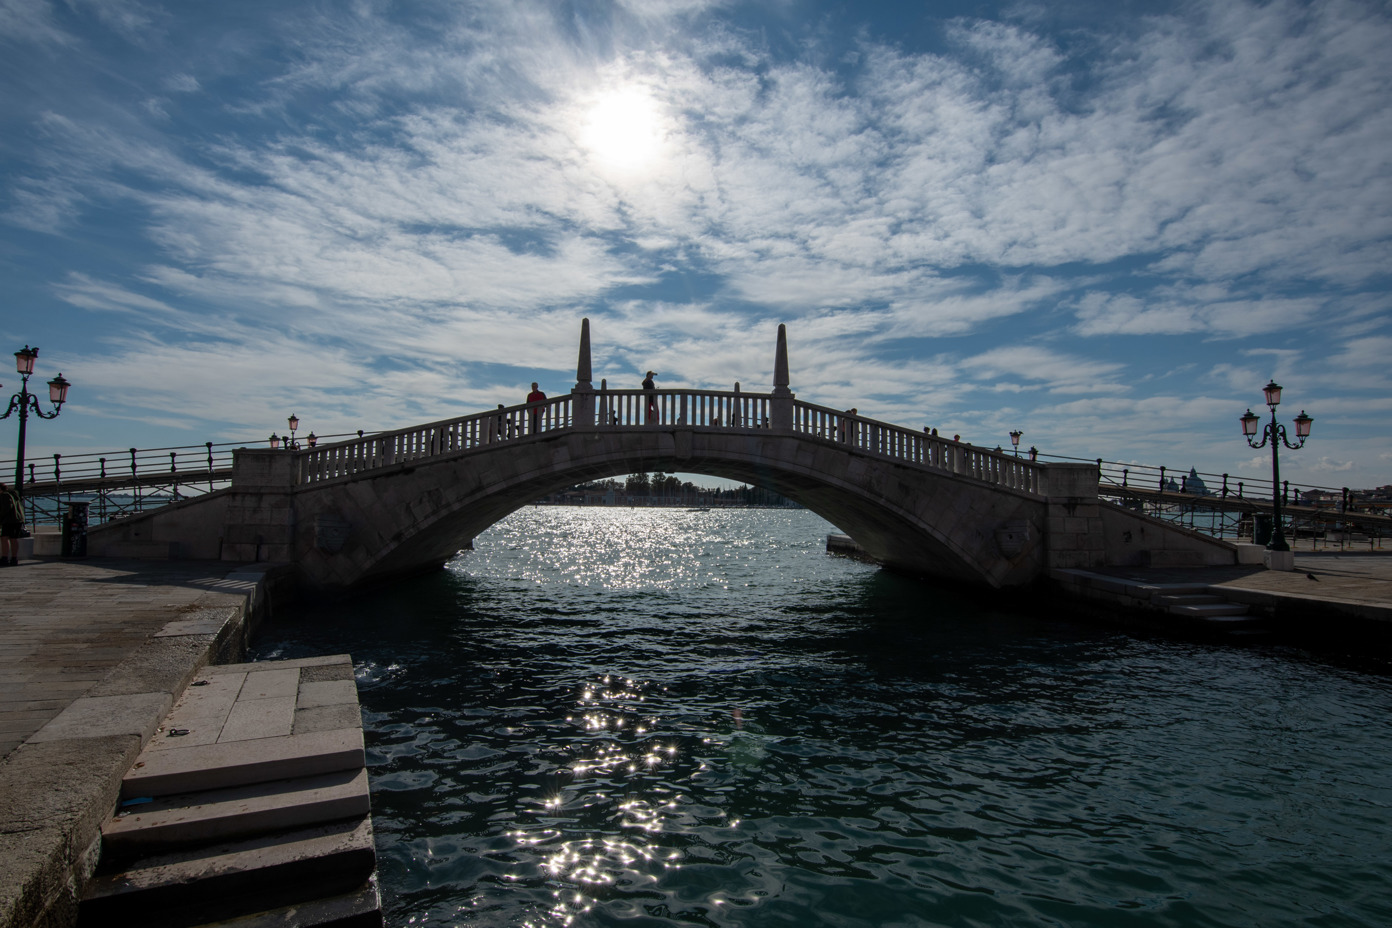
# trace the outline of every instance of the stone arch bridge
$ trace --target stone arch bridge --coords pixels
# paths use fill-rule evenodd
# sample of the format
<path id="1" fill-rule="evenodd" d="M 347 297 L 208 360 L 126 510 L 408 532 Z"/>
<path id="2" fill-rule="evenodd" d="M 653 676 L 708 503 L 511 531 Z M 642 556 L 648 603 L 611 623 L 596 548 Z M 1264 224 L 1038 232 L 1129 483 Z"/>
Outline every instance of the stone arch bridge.
<path id="1" fill-rule="evenodd" d="M 91 529 L 89 553 L 291 563 L 302 587 L 340 590 L 440 566 L 491 524 L 552 491 L 585 482 L 636 472 L 681 471 L 724 477 L 772 489 L 828 519 L 882 564 L 913 573 L 997 588 L 1027 586 L 1052 569 L 1131 563 L 1235 563 L 1234 546 L 1114 507 L 1098 498 L 1098 469 L 1091 465 L 1035 462 L 800 401 L 790 392 L 785 328 L 778 326 L 772 392 L 595 389 L 592 383 L 588 319 L 582 323 L 577 382 L 571 393 L 536 405 L 513 406 L 293 452 L 242 448 L 235 453 L 230 487 Z"/>

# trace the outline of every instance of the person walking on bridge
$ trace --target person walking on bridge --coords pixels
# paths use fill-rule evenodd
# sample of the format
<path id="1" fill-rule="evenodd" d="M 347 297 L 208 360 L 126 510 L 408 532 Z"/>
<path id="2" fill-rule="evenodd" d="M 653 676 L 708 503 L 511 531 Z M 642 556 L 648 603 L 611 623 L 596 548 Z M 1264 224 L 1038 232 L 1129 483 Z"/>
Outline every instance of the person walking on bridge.
<path id="1" fill-rule="evenodd" d="M 546 394 L 540 390 L 537 382 L 532 382 L 531 390 L 526 399 L 529 408 L 530 434 L 537 434 L 540 430 L 541 406 L 547 399 Z"/>
<path id="2" fill-rule="evenodd" d="M 838 439 L 842 442 L 850 441 L 853 445 L 856 440 L 856 429 L 855 418 L 858 414 L 858 408 L 850 408 L 845 411 L 838 424 Z"/>
<path id="3" fill-rule="evenodd" d="M 24 530 L 24 519 L 23 508 L 17 492 L 0 481 L 0 566 L 12 566 L 18 564 L 18 546 Z"/>
<path id="4" fill-rule="evenodd" d="M 645 396 L 646 424 L 654 424 L 657 420 L 657 402 L 655 392 L 654 371 L 648 370 L 642 384 Z"/>

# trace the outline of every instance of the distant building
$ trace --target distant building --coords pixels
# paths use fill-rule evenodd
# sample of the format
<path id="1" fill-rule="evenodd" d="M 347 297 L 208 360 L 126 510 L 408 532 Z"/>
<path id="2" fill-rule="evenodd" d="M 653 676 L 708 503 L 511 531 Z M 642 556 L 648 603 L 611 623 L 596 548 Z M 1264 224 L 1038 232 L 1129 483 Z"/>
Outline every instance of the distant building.
<path id="1" fill-rule="evenodd" d="M 1192 467 L 1186 479 L 1185 487 L 1186 491 L 1190 494 L 1202 496 L 1211 495 L 1211 491 L 1207 487 L 1205 483 L 1197 473 L 1195 468 Z"/>

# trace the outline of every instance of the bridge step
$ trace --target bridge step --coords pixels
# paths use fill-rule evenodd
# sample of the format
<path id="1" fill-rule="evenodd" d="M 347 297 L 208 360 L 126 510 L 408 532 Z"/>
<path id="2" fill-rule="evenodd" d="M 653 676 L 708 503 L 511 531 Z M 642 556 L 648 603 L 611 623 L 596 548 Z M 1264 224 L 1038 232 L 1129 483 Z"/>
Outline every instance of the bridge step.
<path id="1" fill-rule="evenodd" d="M 363 818 L 148 858 L 135 865 L 96 876 L 85 887 L 78 927 L 105 925 L 141 925 L 150 928 L 188 928 L 367 890 L 376 865 L 370 817 Z"/>
<path id="2" fill-rule="evenodd" d="M 1222 619 L 1248 617 L 1249 609 L 1245 605 L 1220 602 L 1215 603 L 1175 605 L 1170 607 L 1169 611 L 1174 614 L 1210 619 Z"/>
<path id="3" fill-rule="evenodd" d="M 246 928 L 301 925 L 381 926 L 367 776 L 356 687 L 348 655 L 303 660 L 205 667 L 202 678 L 187 688 L 122 782 L 122 803 L 104 826 L 98 874 L 86 885 L 79 915 L 79 925 L 132 924 L 186 928 L 233 919 Z"/>
<path id="4" fill-rule="evenodd" d="M 103 830 L 103 850 L 122 856 L 138 852 L 159 853 L 180 847 L 249 836 L 369 814 L 370 806 L 367 771 L 361 769 L 211 791 L 171 796 L 124 808 Z"/>
<path id="5" fill-rule="evenodd" d="M 1164 594 L 1155 596 L 1155 600 L 1160 603 L 1169 606 L 1199 605 L 1223 602 L 1222 598 L 1209 593 L 1187 593 L 1183 594 Z"/>
<path id="6" fill-rule="evenodd" d="M 205 928 L 381 928 L 383 923 L 380 897 L 374 876 L 359 890 L 340 896 L 287 906 L 205 926 Z"/>
<path id="7" fill-rule="evenodd" d="M 1156 604 L 1172 614 L 1207 620 L 1228 619 L 1247 617 L 1249 610 L 1246 605 L 1229 602 L 1222 597 L 1211 592 L 1174 592 L 1167 590 L 1162 593 L 1158 592 L 1152 599 Z"/>

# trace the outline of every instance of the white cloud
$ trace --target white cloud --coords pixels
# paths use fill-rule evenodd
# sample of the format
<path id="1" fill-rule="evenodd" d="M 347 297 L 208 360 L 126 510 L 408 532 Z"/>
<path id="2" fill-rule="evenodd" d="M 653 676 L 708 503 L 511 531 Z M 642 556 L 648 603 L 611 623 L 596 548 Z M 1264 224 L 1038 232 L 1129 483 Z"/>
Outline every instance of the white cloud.
<path id="1" fill-rule="evenodd" d="M 185 50 L 164 42 L 170 14 L 140 3 L 71 6 L 61 21 L 89 27 L 79 40 L 60 30 L 51 6 L 0 1 L 0 19 L 42 55 L 110 29 L 161 54 L 95 61 L 94 68 L 123 65 L 131 90 L 84 83 L 81 103 L 54 96 L 7 147 L 5 218 L 23 255 L 37 236 L 67 236 L 62 272 L 38 288 L 91 320 L 141 319 L 151 343 L 120 349 L 122 364 L 153 353 L 181 374 L 209 371 L 197 416 L 221 415 L 217 391 L 236 389 L 230 371 L 261 344 L 285 340 L 356 373 L 390 356 L 400 384 L 370 374 L 356 413 L 400 417 L 384 398 L 404 384 L 419 395 L 507 399 L 529 371 L 568 387 L 579 316 L 590 315 L 609 348 L 596 366 L 623 383 L 651 365 L 670 382 L 754 388 L 770 374 L 773 324 L 793 322 L 794 377 L 807 399 L 997 432 L 1014 417 L 1054 443 L 1125 440 L 1163 450 L 1155 431 L 1107 423 L 1146 410 L 1138 382 L 1218 427 L 1271 376 L 1295 378 L 1312 403 L 1354 411 L 1388 385 L 1385 277 L 1392 246 L 1392 129 L 1389 16 L 1372 3 L 1195 5 L 1070 36 L 1045 34 L 1048 17 L 956 21 L 937 52 L 864 31 L 856 42 L 796 25 L 802 7 L 783 5 L 790 42 L 739 27 L 737 6 L 699 0 L 617 4 L 568 18 L 551 6 L 495 1 L 387 14 L 370 3 L 330 12 L 291 3 L 254 39 L 210 27 Z M 627 87 L 648 94 L 660 157 L 622 169 L 583 145 L 587 106 Z M 130 248 L 103 261 L 105 222 L 119 223 Z M 355 379 L 315 363 L 307 368 L 339 385 Z M 353 403 L 298 383 L 319 404 Z M 1243 399 L 1193 399 L 1200 389 Z"/>
<path id="2" fill-rule="evenodd" d="M 1051 392 L 1066 394 L 1126 393 L 1128 388 L 1114 379 L 1124 369 L 1120 363 L 1091 361 L 1038 346 L 1012 345 L 993 349 L 963 360 L 960 366 L 978 379 L 1003 379 L 1016 378 L 1043 384 Z"/>

